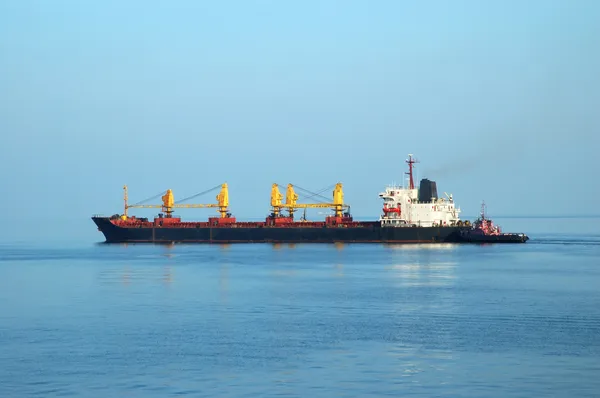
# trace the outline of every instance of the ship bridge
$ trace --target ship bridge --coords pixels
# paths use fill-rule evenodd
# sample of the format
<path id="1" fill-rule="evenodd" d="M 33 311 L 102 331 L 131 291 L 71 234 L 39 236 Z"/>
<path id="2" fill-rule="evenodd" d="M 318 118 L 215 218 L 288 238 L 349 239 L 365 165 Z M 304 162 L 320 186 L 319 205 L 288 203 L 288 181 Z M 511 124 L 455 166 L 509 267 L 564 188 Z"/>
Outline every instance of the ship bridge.
<path id="1" fill-rule="evenodd" d="M 413 166 L 416 162 L 409 153 L 408 166 L 409 188 L 391 185 L 386 187 L 385 191 L 380 193 L 379 197 L 383 199 L 383 213 L 380 217 L 381 225 L 386 227 L 417 226 L 429 227 L 434 226 L 451 226 L 460 223 L 460 210 L 455 204 L 452 195 L 445 194 L 447 198 L 438 198 L 436 182 L 428 179 L 422 179 L 417 189 L 413 180 Z"/>

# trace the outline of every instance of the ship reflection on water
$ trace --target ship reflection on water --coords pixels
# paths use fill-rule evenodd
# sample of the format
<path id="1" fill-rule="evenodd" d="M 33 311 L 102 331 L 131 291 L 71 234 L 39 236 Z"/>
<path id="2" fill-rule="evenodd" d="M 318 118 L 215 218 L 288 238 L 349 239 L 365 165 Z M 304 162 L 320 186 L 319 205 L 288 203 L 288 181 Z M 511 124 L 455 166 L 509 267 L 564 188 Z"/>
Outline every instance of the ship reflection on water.
<path id="1" fill-rule="evenodd" d="M 227 243 L 206 246 L 190 245 L 164 244 L 158 246 L 152 245 L 148 246 L 125 243 L 117 246 L 127 250 L 128 263 L 120 268 L 104 269 L 99 276 L 103 283 L 118 281 L 126 286 L 130 285 L 155 281 L 167 285 L 175 282 L 174 273 L 182 257 L 196 256 L 198 252 L 208 256 L 213 260 L 217 259 L 219 270 L 218 285 L 226 300 L 228 281 L 231 276 L 231 260 L 244 255 L 250 246 L 252 251 L 261 246 L 271 247 L 272 253 L 281 253 L 272 258 L 260 249 L 261 256 L 266 255 L 264 260 L 272 264 L 270 271 L 273 275 L 286 277 L 312 274 L 316 272 L 327 271 L 332 278 L 341 278 L 350 276 L 356 271 L 363 272 L 366 268 L 377 267 L 391 276 L 393 283 L 405 287 L 428 286 L 449 286 L 454 282 L 456 262 L 452 262 L 453 252 L 459 245 L 438 243 L 426 244 L 352 244 L 337 242 L 330 244 L 273 243 L 269 245 L 238 245 Z M 379 266 L 372 264 L 362 264 L 361 253 L 377 246 L 391 257 L 389 263 Z M 297 263 L 313 252 L 316 263 L 308 267 L 298 267 Z M 150 265 L 161 258 L 165 259 L 160 268 Z M 155 248 L 148 252 L 148 247 Z"/>
<path id="2" fill-rule="evenodd" d="M 321 247 L 322 245 L 329 246 L 331 245 L 338 250 L 343 250 L 346 244 L 342 242 L 334 242 L 333 244 L 329 243 L 313 243 L 309 242 L 303 243 L 287 243 L 275 242 L 270 244 L 274 250 L 280 250 L 285 248 L 287 249 L 306 248 L 317 247 Z"/>
<path id="3" fill-rule="evenodd" d="M 117 269 L 104 269 L 99 275 L 99 280 L 103 283 L 111 284 L 117 282 L 127 286 L 144 282 L 153 281 L 160 281 L 160 284 L 169 285 L 173 283 L 174 279 L 174 273 L 172 267 L 167 265 L 158 269 L 149 269 L 137 267 L 127 266 Z"/>
<path id="4" fill-rule="evenodd" d="M 117 262 L 121 262 L 125 261 L 125 264 L 119 267 L 109 268 L 102 269 L 99 275 L 99 280 L 103 283 L 113 283 L 118 282 L 126 286 L 143 283 L 159 281 L 159 284 L 166 285 L 171 285 L 174 281 L 174 265 L 179 253 L 178 252 L 175 244 L 160 244 L 157 251 L 149 251 L 148 248 L 154 247 L 143 244 L 139 245 L 127 243 L 120 244 L 111 246 L 120 249 L 127 249 L 125 257 L 120 253 L 113 259 Z M 161 265 L 159 268 L 152 264 L 158 261 Z"/>
<path id="5" fill-rule="evenodd" d="M 273 242 L 275 243 L 271 243 L 271 245 L 272 249 L 278 251 L 284 249 L 296 249 L 297 245 L 297 243 L 287 243 Z"/>
<path id="6" fill-rule="evenodd" d="M 229 300 L 229 264 L 225 262 L 225 263 L 220 264 L 219 271 L 218 283 L 219 287 L 219 299 L 222 304 L 227 304 Z"/>

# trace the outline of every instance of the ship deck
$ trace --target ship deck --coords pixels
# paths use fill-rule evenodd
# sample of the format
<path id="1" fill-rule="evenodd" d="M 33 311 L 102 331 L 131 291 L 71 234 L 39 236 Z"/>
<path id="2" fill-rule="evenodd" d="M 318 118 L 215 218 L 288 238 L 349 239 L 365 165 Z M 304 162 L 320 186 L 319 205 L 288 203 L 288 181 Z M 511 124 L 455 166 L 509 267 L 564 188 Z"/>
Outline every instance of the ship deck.
<path id="1" fill-rule="evenodd" d="M 346 222 L 334 225 L 329 225 L 325 222 L 312 222 L 314 221 L 270 224 L 265 222 L 243 222 L 237 221 L 232 223 L 220 224 L 215 225 L 209 222 L 193 221 L 187 222 L 171 222 L 160 225 L 160 228 L 322 228 L 326 227 L 345 228 L 369 228 L 381 226 L 378 221 L 360 221 Z M 158 226 L 153 222 L 149 221 L 129 220 L 111 220 L 111 223 L 122 228 L 155 228 Z"/>

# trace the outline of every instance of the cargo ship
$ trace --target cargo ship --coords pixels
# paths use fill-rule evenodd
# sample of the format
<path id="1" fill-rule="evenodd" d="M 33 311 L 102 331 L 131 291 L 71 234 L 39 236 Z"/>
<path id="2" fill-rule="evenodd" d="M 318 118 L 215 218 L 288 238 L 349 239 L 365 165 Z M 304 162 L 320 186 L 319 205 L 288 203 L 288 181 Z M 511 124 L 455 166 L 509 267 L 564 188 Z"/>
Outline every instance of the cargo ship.
<path id="1" fill-rule="evenodd" d="M 416 160 L 409 154 L 408 159 L 407 186 L 388 185 L 379 195 L 384 203 L 378 220 L 366 221 L 357 221 L 352 218 L 349 205 L 345 204 L 342 183 L 337 183 L 333 189 L 332 199 L 315 203 L 298 203 L 299 196 L 291 183 L 287 185 L 285 200 L 276 183 L 271 186 L 271 211 L 264 221 L 257 222 L 239 221 L 230 213 L 228 184 L 221 184 L 216 199 L 217 203 L 207 204 L 183 204 L 190 197 L 176 203 L 171 189 L 162 194 L 162 204 L 128 204 L 127 186 L 124 186 L 124 213 L 111 216 L 94 215 L 92 219 L 104 236 L 107 243 L 141 242 L 150 243 L 315 243 L 488 243 L 525 243 L 530 237 L 521 233 L 503 233 L 483 215 L 474 223 L 460 219 L 460 208 L 455 204 L 452 194 L 438 197 L 436 182 L 423 178 L 416 188 L 414 183 L 413 170 Z M 207 221 L 185 221 L 173 214 L 174 210 L 180 208 L 216 208 L 219 216 L 209 217 Z M 308 208 L 328 208 L 334 212 L 323 221 L 308 221 L 305 215 Z M 162 210 L 153 220 L 129 215 L 130 208 L 155 208 Z M 296 220 L 295 213 L 304 209 L 304 216 Z"/>

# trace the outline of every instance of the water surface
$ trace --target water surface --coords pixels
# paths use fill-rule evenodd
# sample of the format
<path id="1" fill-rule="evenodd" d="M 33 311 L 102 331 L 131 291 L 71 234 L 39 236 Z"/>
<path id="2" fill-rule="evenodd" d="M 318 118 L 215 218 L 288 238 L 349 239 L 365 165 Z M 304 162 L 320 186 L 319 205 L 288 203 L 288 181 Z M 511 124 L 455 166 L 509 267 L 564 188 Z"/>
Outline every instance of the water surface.
<path id="1" fill-rule="evenodd" d="M 600 386 L 600 234 L 527 233 L 533 238 L 525 245 L 282 245 L 260 244 L 214 245 L 107 245 L 83 240 L 64 244 L 3 243 L 0 247 L 0 395 L 4 397 L 95 396 L 159 397 L 174 396 L 392 396 L 410 395 L 459 397 L 556 396 L 572 397 L 597 396 Z"/>

